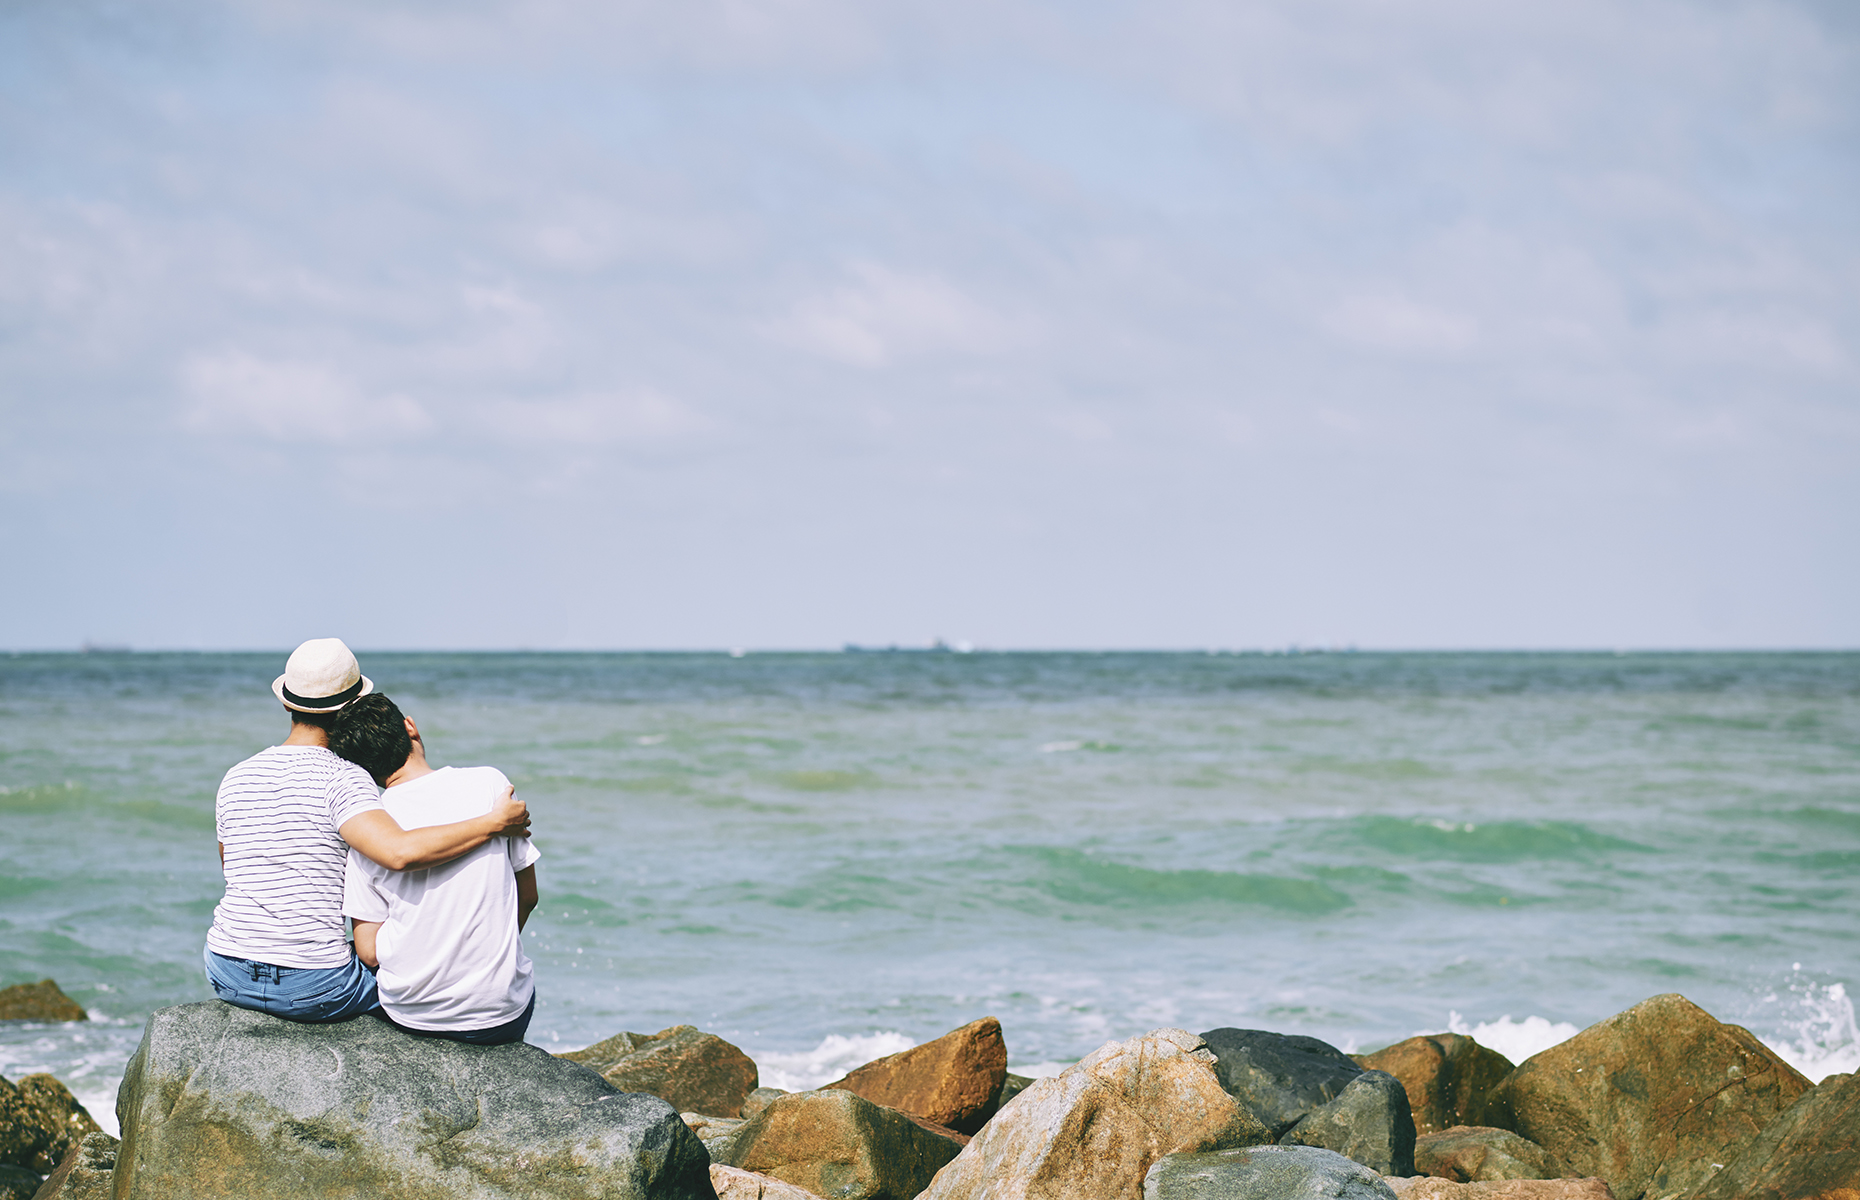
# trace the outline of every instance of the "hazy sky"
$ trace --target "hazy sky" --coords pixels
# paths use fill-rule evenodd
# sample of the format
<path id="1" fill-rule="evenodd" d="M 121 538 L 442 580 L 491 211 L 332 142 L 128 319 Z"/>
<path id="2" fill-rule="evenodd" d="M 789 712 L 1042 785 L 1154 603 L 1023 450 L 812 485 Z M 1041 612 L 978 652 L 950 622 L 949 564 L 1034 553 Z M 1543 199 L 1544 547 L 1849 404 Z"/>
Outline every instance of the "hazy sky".
<path id="1" fill-rule="evenodd" d="M 0 646 L 279 647 L 334 633 L 361 647 L 783 647 L 962 639 L 986 646 L 1856 646 L 1860 631 L 1860 5 L 1769 0 L 1121 2 L 416 0 L 0 0 Z"/>

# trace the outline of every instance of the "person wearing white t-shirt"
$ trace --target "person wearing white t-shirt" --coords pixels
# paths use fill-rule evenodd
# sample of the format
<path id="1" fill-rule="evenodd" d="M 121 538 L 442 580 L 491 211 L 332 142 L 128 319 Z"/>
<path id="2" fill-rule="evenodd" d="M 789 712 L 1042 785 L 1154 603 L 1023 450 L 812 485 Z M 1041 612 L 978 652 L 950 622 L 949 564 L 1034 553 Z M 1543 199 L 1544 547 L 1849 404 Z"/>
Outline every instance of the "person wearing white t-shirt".
<path id="1" fill-rule="evenodd" d="M 541 855 L 525 838 L 498 838 L 443 865 L 417 870 L 391 870 L 358 853 L 350 853 L 345 874 L 343 912 L 352 920 L 357 957 L 375 970 L 381 1017 L 410 1033 L 484 1045 L 521 1041 L 534 1013 L 535 995 L 532 964 L 523 951 L 519 933 L 538 900 L 534 865 Z M 330 731 L 331 749 L 368 772 L 385 790 L 380 801 L 395 821 L 409 830 L 444 824 L 486 814 L 511 785 L 496 767 L 431 768 L 418 727 L 387 697 L 375 693 L 347 704 Z"/>

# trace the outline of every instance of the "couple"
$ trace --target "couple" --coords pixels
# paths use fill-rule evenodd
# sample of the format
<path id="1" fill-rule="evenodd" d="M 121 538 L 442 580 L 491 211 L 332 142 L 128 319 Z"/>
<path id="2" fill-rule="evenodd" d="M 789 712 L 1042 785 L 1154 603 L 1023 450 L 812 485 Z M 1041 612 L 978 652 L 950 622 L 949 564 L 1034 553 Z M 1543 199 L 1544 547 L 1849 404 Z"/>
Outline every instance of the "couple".
<path id="1" fill-rule="evenodd" d="M 410 1033 L 484 1045 L 522 1041 L 536 1006 L 532 969 L 517 935 L 537 900 L 528 811 L 496 768 L 430 768 L 417 725 L 374 688 L 345 644 L 332 638 L 307 641 L 292 654 L 272 690 L 292 718 L 290 736 L 229 770 L 216 797 L 216 822 L 226 887 L 205 943 L 206 974 L 220 1000 L 299 1022 L 334 1022 L 370 1012 Z M 353 920 L 354 946 L 345 938 L 344 916 Z"/>

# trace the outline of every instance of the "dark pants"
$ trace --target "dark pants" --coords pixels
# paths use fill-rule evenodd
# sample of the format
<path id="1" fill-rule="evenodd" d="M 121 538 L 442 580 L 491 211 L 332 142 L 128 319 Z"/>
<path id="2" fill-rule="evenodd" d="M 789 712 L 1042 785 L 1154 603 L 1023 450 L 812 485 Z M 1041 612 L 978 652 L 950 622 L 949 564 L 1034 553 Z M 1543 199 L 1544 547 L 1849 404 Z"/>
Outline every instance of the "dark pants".
<path id="1" fill-rule="evenodd" d="M 408 1027 L 393 1021 L 384 1010 L 377 1009 L 373 1015 L 394 1027 L 415 1036 L 442 1039 L 473 1045 L 498 1045 L 522 1041 L 533 1016 L 536 999 L 533 991 L 530 1001 L 520 1016 L 499 1026 L 478 1030 L 425 1030 Z"/>

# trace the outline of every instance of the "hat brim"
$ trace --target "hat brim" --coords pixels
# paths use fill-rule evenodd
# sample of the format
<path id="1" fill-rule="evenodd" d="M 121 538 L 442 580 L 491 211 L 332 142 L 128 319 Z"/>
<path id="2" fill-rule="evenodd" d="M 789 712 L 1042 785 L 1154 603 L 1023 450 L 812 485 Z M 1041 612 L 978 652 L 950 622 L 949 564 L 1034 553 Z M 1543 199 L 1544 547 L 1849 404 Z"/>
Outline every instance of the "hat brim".
<path id="1" fill-rule="evenodd" d="M 345 704 L 372 693 L 374 686 L 371 680 L 363 674 L 361 678 L 361 689 L 356 695 L 343 703 L 328 707 L 311 707 L 295 703 L 285 698 L 284 693 L 285 676 L 281 675 L 273 682 L 272 689 L 279 702 L 287 709 L 312 714 L 327 714 L 339 711 Z"/>

